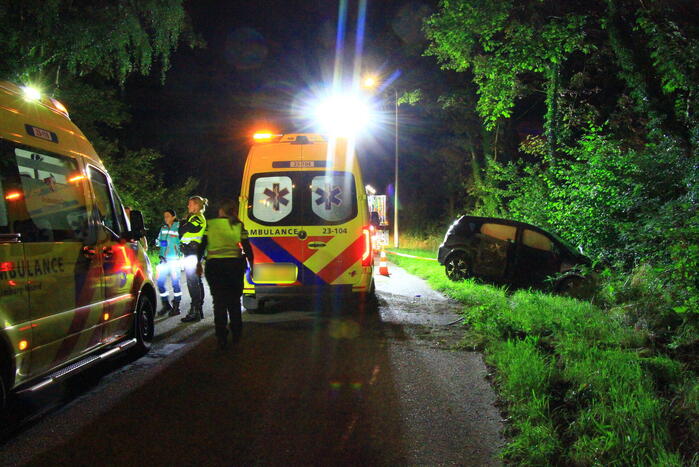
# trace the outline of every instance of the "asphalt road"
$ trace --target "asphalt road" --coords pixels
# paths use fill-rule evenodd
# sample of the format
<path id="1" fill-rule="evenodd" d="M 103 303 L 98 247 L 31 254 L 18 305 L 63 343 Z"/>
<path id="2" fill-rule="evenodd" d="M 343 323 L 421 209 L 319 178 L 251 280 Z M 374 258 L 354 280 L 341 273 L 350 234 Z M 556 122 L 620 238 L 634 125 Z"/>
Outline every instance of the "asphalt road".
<path id="1" fill-rule="evenodd" d="M 307 311 L 300 307 L 278 307 L 273 313 L 260 315 L 244 314 L 244 335 L 241 344 L 226 351 L 217 350 L 208 295 L 205 320 L 196 324 L 183 324 L 176 318 L 161 319 L 156 323 L 157 339 L 148 355 L 122 357 L 36 395 L 20 398 L 5 426 L 0 428 L 0 465 L 350 465 L 498 465 L 497 452 L 502 445 L 500 415 L 494 406 L 495 396 L 485 377 L 487 370 L 479 353 L 452 350 L 461 335 L 456 305 L 430 289 L 423 282 L 391 264 L 391 277 L 376 276 L 380 307 L 377 311 L 347 309 L 347 304 L 331 304 L 321 311 Z"/>

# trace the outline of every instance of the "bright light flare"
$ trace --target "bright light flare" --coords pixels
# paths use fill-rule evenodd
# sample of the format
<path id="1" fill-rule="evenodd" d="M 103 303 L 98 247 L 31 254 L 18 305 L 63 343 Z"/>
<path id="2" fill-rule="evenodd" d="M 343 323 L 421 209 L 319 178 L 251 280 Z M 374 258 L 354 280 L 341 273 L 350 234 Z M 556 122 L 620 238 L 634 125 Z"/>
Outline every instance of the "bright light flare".
<path id="1" fill-rule="evenodd" d="M 23 86 L 22 89 L 23 92 L 26 100 L 32 101 L 36 101 L 41 99 L 41 93 L 37 88 L 30 86 Z"/>
<path id="2" fill-rule="evenodd" d="M 368 76 L 363 79 L 363 86 L 370 89 L 375 87 L 378 83 L 378 81 L 375 77 L 371 76 Z"/>
<path id="3" fill-rule="evenodd" d="M 322 131 L 332 136 L 343 136 L 347 137 L 354 136 L 367 126 L 372 121 L 372 112 L 369 104 L 365 99 L 358 95 L 335 95 L 329 97 L 320 103 L 316 109 L 315 114 L 316 120 Z"/>
<path id="4" fill-rule="evenodd" d="M 271 139 L 273 135 L 271 133 L 259 132 L 260 133 L 256 133 L 253 135 L 253 139 L 257 141 L 262 141 Z"/>
<path id="5" fill-rule="evenodd" d="M 17 200 L 21 198 L 22 197 L 22 193 L 20 192 L 14 191 L 16 192 L 11 192 L 6 195 L 5 198 L 6 200 L 11 201 Z"/>

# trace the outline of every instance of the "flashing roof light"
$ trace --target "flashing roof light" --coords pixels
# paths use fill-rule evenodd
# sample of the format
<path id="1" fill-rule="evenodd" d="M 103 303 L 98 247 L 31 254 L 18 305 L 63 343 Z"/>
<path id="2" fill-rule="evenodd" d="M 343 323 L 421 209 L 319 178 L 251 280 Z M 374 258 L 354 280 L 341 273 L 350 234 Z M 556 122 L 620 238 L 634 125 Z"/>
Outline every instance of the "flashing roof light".
<path id="1" fill-rule="evenodd" d="M 37 101 L 41 99 L 41 93 L 37 88 L 30 86 L 23 86 L 22 89 L 23 92 L 26 100 L 33 101 Z"/>
<path id="2" fill-rule="evenodd" d="M 267 141 L 271 140 L 274 135 L 272 133 L 266 132 L 258 132 L 253 135 L 253 139 L 256 141 Z"/>
<path id="3" fill-rule="evenodd" d="M 354 136 L 366 126 L 371 121 L 371 111 L 368 102 L 359 95 L 332 95 L 318 105 L 315 113 L 316 119 L 321 128 L 332 136 Z"/>

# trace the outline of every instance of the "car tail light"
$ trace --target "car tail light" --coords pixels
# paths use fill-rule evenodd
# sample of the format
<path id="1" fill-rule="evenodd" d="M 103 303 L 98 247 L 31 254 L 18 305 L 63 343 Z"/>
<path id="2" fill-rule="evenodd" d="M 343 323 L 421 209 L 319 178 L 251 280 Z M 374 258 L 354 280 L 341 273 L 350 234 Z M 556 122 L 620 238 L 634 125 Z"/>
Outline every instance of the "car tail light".
<path id="1" fill-rule="evenodd" d="M 363 228 L 362 233 L 364 240 L 364 247 L 362 257 L 362 266 L 371 266 L 373 262 L 372 246 L 370 228 L 369 226 Z"/>

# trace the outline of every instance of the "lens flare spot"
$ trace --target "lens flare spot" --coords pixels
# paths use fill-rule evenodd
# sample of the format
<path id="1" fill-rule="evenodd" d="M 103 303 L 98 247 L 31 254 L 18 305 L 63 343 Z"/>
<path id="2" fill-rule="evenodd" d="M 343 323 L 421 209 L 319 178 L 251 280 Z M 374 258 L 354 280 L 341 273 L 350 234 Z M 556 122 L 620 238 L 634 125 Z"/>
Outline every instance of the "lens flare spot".
<path id="1" fill-rule="evenodd" d="M 359 337 L 359 324 L 352 320 L 331 320 L 329 327 L 329 333 L 332 338 L 339 339 L 353 339 Z"/>

